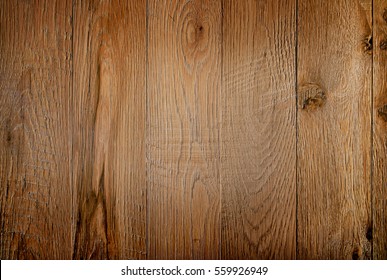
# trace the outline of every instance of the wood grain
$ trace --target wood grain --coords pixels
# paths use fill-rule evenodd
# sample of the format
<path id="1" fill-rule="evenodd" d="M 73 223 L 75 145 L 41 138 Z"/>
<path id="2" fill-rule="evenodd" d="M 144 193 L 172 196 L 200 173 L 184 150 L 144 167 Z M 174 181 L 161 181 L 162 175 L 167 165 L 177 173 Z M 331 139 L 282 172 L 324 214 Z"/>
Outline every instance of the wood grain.
<path id="1" fill-rule="evenodd" d="M 72 165 L 74 193 L 74 219 L 73 230 L 74 238 L 73 259 L 146 259 L 146 194 L 145 161 L 145 107 L 146 93 L 145 88 L 146 68 L 146 0 L 136 1 L 117 0 L 111 1 L 79 1 L 74 1 L 74 46 L 73 129 Z"/>
<path id="2" fill-rule="evenodd" d="M 283 1 L 240 1 L 224 1 L 223 28 L 223 55 L 221 153 L 222 207 L 222 259 L 294 259 L 296 254 L 296 133 L 295 66 L 295 25 L 296 1 L 291 0 Z"/>
<path id="3" fill-rule="evenodd" d="M 148 203 L 148 249 L 149 257 L 153 259 L 212 259 L 219 258 L 220 222 L 219 216 L 220 204 L 219 149 L 221 49 L 221 2 L 210 0 L 179 1 L 175 0 L 150 0 L 148 8 L 148 73 L 147 86 L 148 90 L 147 153 Z"/>
<path id="4" fill-rule="evenodd" d="M 337 1 L 293 0 L 0 0 L 0 259 L 370 259 L 387 259 L 387 0 L 343 0 Z"/>
<path id="5" fill-rule="evenodd" d="M 386 188 L 387 176 L 387 84 L 386 76 L 387 66 L 387 0 L 374 1 L 374 54 L 373 59 L 374 63 L 373 90 L 374 95 L 373 102 L 373 189 L 372 198 L 373 220 L 373 228 L 369 237 L 373 239 L 373 259 L 387 259 L 387 192 Z"/>
<path id="6" fill-rule="evenodd" d="M 71 90 L 71 20 L 71 1 L 23 1 L 1 0 L 0 5 L 0 162 L 1 214 L 1 259 L 71 259 L 71 192 L 69 170 L 69 105 Z"/>
<path id="7" fill-rule="evenodd" d="M 372 27 L 371 1 L 334 1 L 300 0 L 298 7 L 298 59 L 297 63 L 298 73 L 298 164 L 297 168 L 298 180 L 298 252 L 297 257 L 301 259 L 371 259 L 371 243 L 366 237 L 371 225 L 370 204 L 370 187 L 371 107 Z"/>

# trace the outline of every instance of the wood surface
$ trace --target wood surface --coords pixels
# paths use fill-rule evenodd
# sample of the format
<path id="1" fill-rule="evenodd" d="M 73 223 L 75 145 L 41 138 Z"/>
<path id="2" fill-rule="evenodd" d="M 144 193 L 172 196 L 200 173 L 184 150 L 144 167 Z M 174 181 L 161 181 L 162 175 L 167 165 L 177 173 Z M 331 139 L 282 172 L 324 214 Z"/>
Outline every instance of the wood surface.
<path id="1" fill-rule="evenodd" d="M 145 1 L 128 1 L 124 0 L 104 1 L 74 1 L 74 20 L 73 49 L 74 61 L 72 106 L 73 142 L 72 148 L 73 218 L 72 230 L 73 236 L 73 259 L 146 259 L 146 189 L 145 156 L 145 112 L 146 90 L 145 86 L 146 76 L 146 8 Z"/>
<path id="2" fill-rule="evenodd" d="M 386 78 L 387 68 L 387 0 L 374 1 L 374 52 L 373 59 L 374 63 L 373 82 L 373 170 L 373 187 L 372 198 L 373 226 L 372 230 L 373 254 L 373 259 L 387 259 L 387 164 L 387 82 Z"/>
<path id="3" fill-rule="evenodd" d="M 350 0 L 336 1 L 300 0 L 298 6 L 297 96 L 298 102 L 297 186 L 297 206 L 297 259 L 371 259 L 371 244 L 367 237 L 367 232 L 372 225 L 370 196 L 371 190 L 370 172 L 371 160 L 370 154 L 371 142 L 372 37 L 372 1 L 354 1 Z"/>
<path id="4" fill-rule="evenodd" d="M 296 247 L 296 125 L 295 66 L 295 7 L 296 1 L 292 0 L 256 1 L 252 0 L 242 1 L 224 1 L 223 14 L 223 57 L 221 150 L 222 214 L 222 258 L 241 259 L 251 258 L 272 259 L 295 259 Z"/>
<path id="5" fill-rule="evenodd" d="M 70 137 L 69 98 L 71 91 L 71 0 L 59 1 L 44 0 L 40 1 L 24 1 L 2 0 L 0 4 L 0 173 L 1 195 L 1 228 L 0 259 L 71 259 L 71 195 L 72 191 L 70 183 Z"/>
<path id="6" fill-rule="evenodd" d="M 0 259 L 387 259 L 387 78 L 387 0 L 356 0 L 323 1 L 315 0 L 37 0 L 1 0 L 0 8 Z"/>
<path id="7" fill-rule="evenodd" d="M 153 259 L 175 258 L 180 259 L 218 259 L 220 255 L 220 174 L 219 170 L 220 140 L 220 125 L 221 25 L 221 2 L 209 0 L 180 1 L 176 0 L 150 0 L 148 8 L 148 35 L 147 122 L 147 172 L 148 194 L 148 256 Z"/>

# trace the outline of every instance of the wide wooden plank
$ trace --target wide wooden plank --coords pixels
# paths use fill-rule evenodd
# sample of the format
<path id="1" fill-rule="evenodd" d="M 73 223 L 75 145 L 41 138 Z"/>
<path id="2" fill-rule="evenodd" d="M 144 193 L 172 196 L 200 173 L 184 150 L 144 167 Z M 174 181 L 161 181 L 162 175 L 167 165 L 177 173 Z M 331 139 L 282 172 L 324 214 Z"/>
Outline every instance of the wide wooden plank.
<path id="1" fill-rule="evenodd" d="M 222 209 L 222 259 L 293 259 L 296 255 L 296 117 L 295 80 L 295 26 L 296 0 L 244 1 L 230 0 L 224 1 L 223 26 L 223 55 L 221 155 Z"/>
<path id="2" fill-rule="evenodd" d="M 145 107 L 146 93 L 145 88 L 146 68 L 146 0 L 137 1 L 115 0 L 88 1 L 74 0 L 74 93 L 72 110 L 73 118 L 73 139 L 72 156 L 74 195 L 74 217 L 73 232 L 74 236 L 73 259 L 146 259 L 146 189 L 145 166 Z"/>
<path id="3" fill-rule="evenodd" d="M 373 255 L 374 259 L 387 259 L 387 167 L 387 81 L 386 77 L 387 69 L 387 0 L 374 1 L 374 40 L 375 46 L 373 60 L 374 64 L 373 94 L 374 92 L 373 105 L 373 189 L 372 198 L 373 220 L 373 229 L 368 237 L 373 239 Z"/>
<path id="4" fill-rule="evenodd" d="M 219 258 L 220 222 L 219 216 L 220 203 L 219 149 L 221 46 L 221 0 L 203 0 L 183 1 L 175 0 L 150 0 L 148 8 L 148 72 L 147 87 L 148 91 L 147 156 L 148 200 L 148 218 L 149 257 L 153 259 L 210 259 Z"/>
<path id="5" fill-rule="evenodd" d="M 366 238 L 371 225 L 370 204 L 371 98 L 372 38 L 371 1 L 355 1 L 351 0 L 335 1 L 300 0 L 298 14 L 298 58 L 297 63 L 298 73 L 298 143 L 297 147 L 298 161 L 298 216 L 298 252 L 297 257 L 301 259 L 369 259 L 371 255 L 371 242 Z"/>
<path id="6" fill-rule="evenodd" d="M 0 2 L 0 178 L 1 200 L 1 230 L 0 259 L 71 259 L 71 192 L 69 170 L 69 144 L 71 140 L 69 133 L 69 104 L 71 93 L 71 0 L 58 1 L 46 0 L 23 1 L 4 0 Z"/>

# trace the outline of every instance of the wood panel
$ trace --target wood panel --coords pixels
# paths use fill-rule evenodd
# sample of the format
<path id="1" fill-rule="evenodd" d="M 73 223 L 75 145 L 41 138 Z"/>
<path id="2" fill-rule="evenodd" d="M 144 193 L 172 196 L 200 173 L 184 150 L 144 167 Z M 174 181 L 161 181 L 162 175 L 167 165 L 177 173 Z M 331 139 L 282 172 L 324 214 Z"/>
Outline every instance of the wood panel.
<path id="1" fill-rule="evenodd" d="M 51 0 L 0 0 L 0 259 L 338 259 L 387 259 L 387 79 L 387 0 L 350 0 L 330 1 L 308 0 Z"/>
<path id="2" fill-rule="evenodd" d="M 371 96 L 372 38 L 371 1 L 354 1 L 350 0 L 336 1 L 300 0 L 298 7 L 298 58 L 297 62 L 298 72 L 298 164 L 297 168 L 298 180 L 298 252 L 297 257 L 301 259 L 369 259 L 371 255 L 371 244 L 367 237 L 371 224 L 370 205 L 370 168 Z"/>
<path id="3" fill-rule="evenodd" d="M 145 89 L 146 57 L 146 1 L 107 0 L 95 1 L 86 1 L 74 0 L 74 93 L 72 110 L 73 122 L 73 139 L 72 156 L 74 195 L 74 217 L 73 232 L 74 236 L 73 259 L 146 259 L 146 189 L 145 166 L 145 107 L 146 93 Z"/>
<path id="4" fill-rule="evenodd" d="M 221 1 L 203 0 L 184 1 L 150 0 L 148 10 L 148 73 L 147 86 L 148 90 L 147 163 L 148 195 L 148 219 L 149 257 L 153 259 L 208 259 L 219 258 L 220 222 L 219 216 L 220 208 L 219 143 L 220 106 L 221 16 Z"/>
<path id="5" fill-rule="evenodd" d="M 243 1 L 232 0 L 224 2 L 223 13 L 223 55 L 221 153 L 222 207 L 222 259 L 294 259 L 296 254 L 296 128 L 295 71 L 295 25 L 296 1 L 291 0 L 283 1 Z"/>
<path id="6" fill-rule="evenodd" d="M 387 0 L 374 1 L 374 54 L 373 58 L 374 64 L 373 94 L 374 92 L 373 107 L 373 175 L 373 192 L 372 196 L 373 222 L 373 229 L 370 234 L 369 238 L 373 238 L 373 255 L 374 259 L 387 259 L 387 191 L 386 187 L 387 181 L 387 93 L 387 82 L 386 78 L 387 68 Z"/>
<path id="7" fill-rule="evenodd" d="M 69 146 L 70 140 L 68 115 L 71 92 L 71 21 L 71 0 L 59 1 L 23 1 L 1 0 L 0 5 L 0 171 L 1 205 L 1 259 L 69 259 L 71 255 L 71 193 L 69 171 Z"/>

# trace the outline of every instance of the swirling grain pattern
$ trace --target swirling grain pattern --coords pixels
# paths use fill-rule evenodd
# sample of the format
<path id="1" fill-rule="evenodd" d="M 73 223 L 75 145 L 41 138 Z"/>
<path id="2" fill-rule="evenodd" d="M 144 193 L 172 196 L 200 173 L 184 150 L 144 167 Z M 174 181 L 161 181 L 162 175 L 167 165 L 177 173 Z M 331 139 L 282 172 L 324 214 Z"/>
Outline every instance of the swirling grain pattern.
<path id="1" fill-rule="evenodd" d="M 149 1 L 148 40 L 148 75 L 147 86 L 148 90 L 147 155 L 148 200 L 148 252 L 150 258 L 159 259 L 169 258 L 184 259 L 218 259 L 220 255 L 220 206 L 219 141 L 220 109 L 221 13 L 220 1 L 203 0 L 185 1 L 156 1 Z"/>
<path id="2" fill-rule="evenodd" d="M 71 25 L 69 19 L 71 15 L 71 0 L 57 1 L 22 1 L 2 0 L 0 4 L 0 148 L 1 228 L 0 259 L 71 259 L 71 191 L 70 177 L 69 134 L 70 127 L 69 109 L 69 99 L 71 71 L 70 55 L 71 51 Z"/>
<path id="3" fill-rule="evenodd" d="M 297 257 L 303 259 L 371 259 L 371 242 L 367 238 L 367 233 L 371 225 L 370 179 L 371 153 L 371 96 L 372 78 L 371 74 L 372 58 L 363 42 L 372 36 L 371 1 L 338 1 L 334 6 L 328 1 L 299 1 L 298 12 L 299 21 L 298 28 L 298 90 L 299 104 L 306 104 L 298 107 L 298 163 L 297 167 L 298 181 L 298 209 L 297 213 L 298 229 Z M 314 91 L 315 103 L 307 101 L 312 97 L 307 94 Z M 345 26 L 340 33 L 336 32 L 338 26 Z M 312 25 L 315 32 L 310 32 Z"/>
<path id="4" fill-rule="evenodd" d="M 145 1 L 128 1 L 124 0 L 102 1 L 83 1 L 79 0 L 74 2 L 74 46 L 73 112 L 72 151 L 73 178 L 73 233 L 73 259 L 146 259 L 146 190 L 145 167 L 145 124 L 146 10 Z"/>
<path id="5" fill-rule="evenodd" d="M 223 57 L 221 151 L 222 213 L 222 258 L 243 259 L 250 258 L 291 259 L 295 258 L 296 234 L 296 186 L 295 182 L 296 150 L 296 118 L 294 84 L 295 80 L 295 1 L 235 1 L 224 1 L 223 40 Z"/>
<path id="6" fill-rule="evenodd" d="M 387 97 L 386 92 L 387 0 L 347 0 L 333 1 L 305 0 L 0 0 L 0 259 L 383 259 L 387 259 L 387 158 Z"/>

